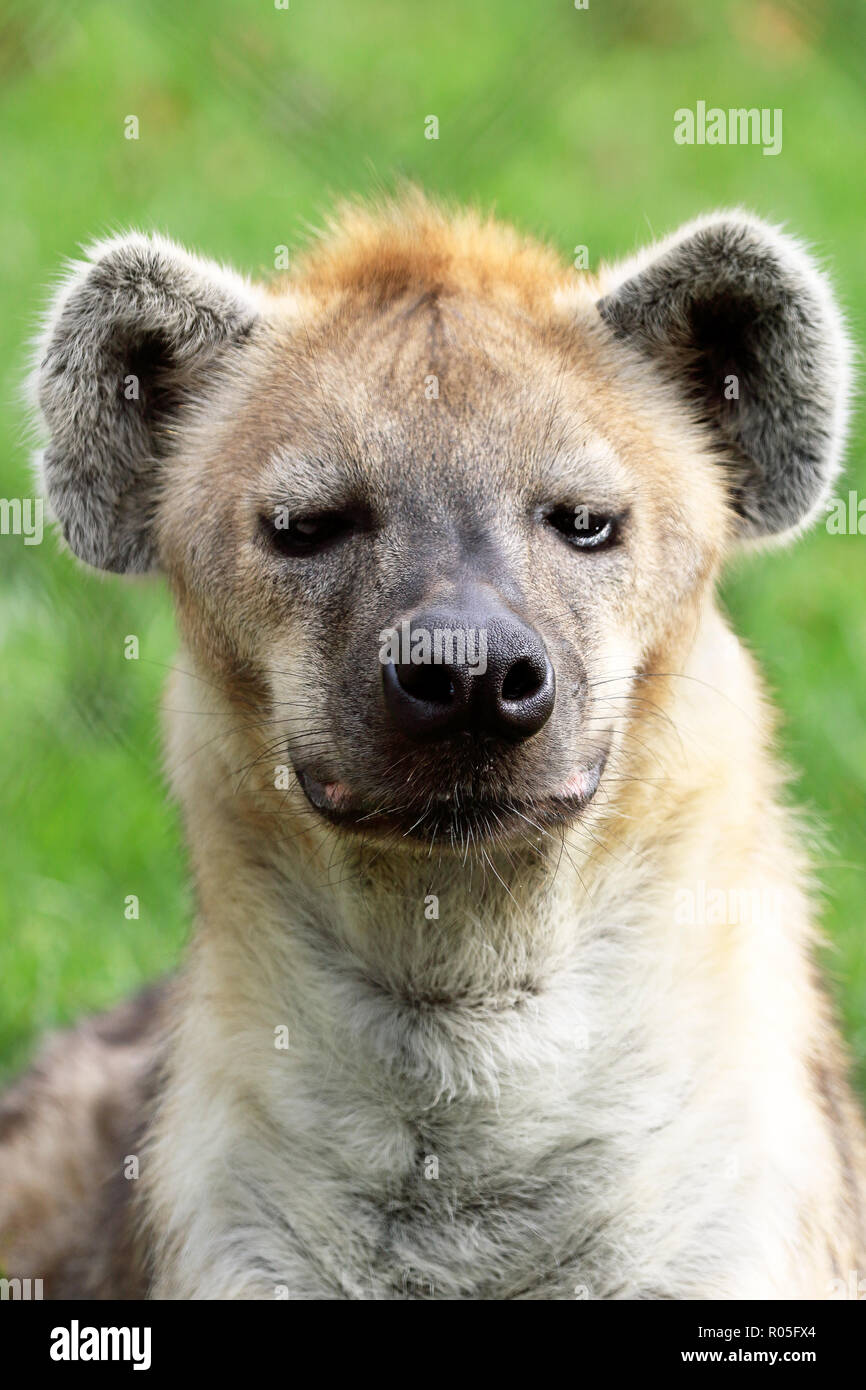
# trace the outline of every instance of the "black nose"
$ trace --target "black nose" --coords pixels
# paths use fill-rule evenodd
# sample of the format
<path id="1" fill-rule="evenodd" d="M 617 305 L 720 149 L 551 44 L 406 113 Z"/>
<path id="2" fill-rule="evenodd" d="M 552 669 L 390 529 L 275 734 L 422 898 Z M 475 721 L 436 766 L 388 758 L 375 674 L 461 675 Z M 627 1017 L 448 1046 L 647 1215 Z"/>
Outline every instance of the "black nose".
<path id="1" fill-rule="evenodd" d="M 555 703 L 555 676 L 542 637 L 506 609 L 490 614 L 442 610 L 416 614 L 391 630 L 397 638 L 397 659 L 383 663 L 383 681 L 386 706 L 397 729 L 417 742 L 444 739 L 469 731 L 517 741 L 537 733 L 549 719 Z"/>

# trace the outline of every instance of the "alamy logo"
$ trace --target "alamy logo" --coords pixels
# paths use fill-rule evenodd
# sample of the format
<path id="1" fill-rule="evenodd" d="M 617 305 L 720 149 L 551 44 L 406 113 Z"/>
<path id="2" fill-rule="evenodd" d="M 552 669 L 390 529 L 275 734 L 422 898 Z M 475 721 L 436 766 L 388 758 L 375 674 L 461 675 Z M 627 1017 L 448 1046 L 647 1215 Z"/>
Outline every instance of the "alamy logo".
<path id="1" fill-rule="evenodd" d="M 776 890 L 764 886 L 754 887 L 712 887 L 704 880 L 698 880 L 695 884 L 676 889 L 674 905 L 675 926 L 715 926 L 728 925 L 779 926 L 782 919 L 782 897 Z"/>
<path id="2" fill-rule="evenodd" d="M 51 1330 L 50 1358 L 56 1361 L 124 1361 L 133 1363 L 133 1370 L 148 1370 L 151 1365 L 151 1327 L 103 1327 L 87 1326 L 81 1327 L 77 1319 L 73 1319 L 69 1327 L 57 1326 Z"/>
<path id="3" fill-rule="evenodd" d="M 855 490 L 849 490 L 847 498 L 832 497 L 825 503 L 828 513 L 825 524 L 827 532 L 834 535 L 866 535 L 866 498 L 860 498 Z"/>
<path id="4" fill-rule="evenodd" d="M 43 498 L 27 498 L 0 498 L 0 532 L 3 536 L 10 535 L 23 536 L 25 545 L 40 545 L 43 538 Z"/>
<path id="5" fill-rule="evenodd" d="M 396 664 L 466 666 L 472 675 L 483 675 L 487 668 L 487 633 L 485 629 L 459 628 L 436 628 L 431 630 L 421 627 L 413 627 L 408 620 L 403 620 L 399 627 L 390 627 L 379 633 L 379 660 L 384 665 L 392 662 Z"/>
<path id="6" fill-rule="evenodd" d="M 782 150 L 782 110 L 778 108 L 707 108 L 705 101 L 698 101 L 694 111 L 689 108 L 678 108 L 674 114 L 674 141 L 682 145 L 731 145 L 762 144 L 764 155 L 777 156 Z"/>
<path id="7" fill-rule="evenodd" d="M 0 1301 L 38 1301 L 43 1299 L 43 1279 L 17 1278 L 8 1279 L 4 1277 L 0 1279 Z"/>
<path id="8" fill-rule="evenodd" d="M 831 1300 L 844 1300 L 861 1301 L 866 1300 L 866 1278 L 861 1278 L 858 1270 L 848 1270 L 847 1279 L 839 1277 L 831 1279 L 827 1286 L 827 1298 Z"/>

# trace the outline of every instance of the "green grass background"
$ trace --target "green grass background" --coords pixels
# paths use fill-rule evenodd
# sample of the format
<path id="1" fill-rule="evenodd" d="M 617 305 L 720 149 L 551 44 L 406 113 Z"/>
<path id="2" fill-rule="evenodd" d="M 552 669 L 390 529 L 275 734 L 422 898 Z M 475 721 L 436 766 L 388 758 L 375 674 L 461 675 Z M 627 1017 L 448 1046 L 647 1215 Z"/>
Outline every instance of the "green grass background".
<path id="1" fill-rule="evenodd" d="M 336 194 L 370 190 L 402 174 L 435 191 L 478 200 L 563 248 L 587 244 L 593 266 L 714 205 L 742 204 L 794 228 L 830 263 L 858 343 L 866 330 L 863 248 L 866 129 L 862 81 L 866 12 L 863 4 L 788 3 L 594 0 L 581 12 L 568 0 L 294 0 L 282 11 L 269 0 L 210 0 L 206 3 L 14 3 L 0 17 L 0 497 L 30 493 L 27 425 L 17 394 L 28 338 L 52 277 L 79 243 L 121 227 L 155 228 L 254 273 L 272 269 L 275 245 L 296 243 Z M 0 805 L 0 1071 L 21 1065 L 41 1029 L 112 1001 L 176 961 L 192 913 L 178 824 L 161 784 L 157 706 L 175 641 L 170 610 L 160 582 L 105 578 L 84 571 L 48 537 L 40 548 L 0 536 Z M 866 934 L 863 922 L 866 851 L 866 536 L 831 536 L 819 529 L 793 549 L 744 561 L 729 578 L 725 597 L 739 628 L 760 659 L 784 715 L 783 748 L 798 772 L 795 793 L 826 826 L 821 868 L 827 897 L 828 963 L 862 1079 L 866 1079 Z M 782 108 L 784 151 L 774 159 L 753 147 L 679 147 L 673 141 L 673 111 L 703 98 L 709 105 Z M 863 411 L 858 407 L 850 455 L 850 485 L 866 496 Z M 140 638 L 142 660 L 123 660 L 123 638 L 132 632 Z M 424 119 L 434 113 L 441 123 L 438 142 L 424 139 Z M 140 920 L 125 920 L 124 898 L 140 896 Z M 140 140 L 124 139 L 124 118 L 139 117 Z"/>

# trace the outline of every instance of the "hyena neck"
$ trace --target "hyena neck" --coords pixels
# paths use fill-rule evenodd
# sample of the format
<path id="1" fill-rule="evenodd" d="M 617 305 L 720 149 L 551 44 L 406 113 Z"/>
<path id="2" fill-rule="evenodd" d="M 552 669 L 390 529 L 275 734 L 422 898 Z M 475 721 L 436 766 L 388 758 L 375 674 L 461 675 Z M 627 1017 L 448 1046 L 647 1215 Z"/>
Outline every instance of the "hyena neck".
<path id="1" fill-rule="evenodd" d="M 438 896 L 438 918 L 430 915 L 429 865 L 394 872 L 324 888 L 307 863 L 255 864 L 226 825 L 224 842 L 212 835 L 197 943 L 191 955 L 148 1186 L 151 1225 L 163 1243 L 156 1286 L 158 1296 L 272 1296 L 283 1285 L 294 1296 L 400 1297 L 429 1283 L 453 1296 L 505 1279 L 520 1287 L 533 1277 L 546 1231 L 571 1228 L 562 1213 L 584 1178 L 572 1164 L 588 1137 L 574 1089 L 577 1074 L 610 1066 L 611 1049 L 623 1048 L 622 1030 L 601 1025 L 597 984 L 609 947 L 580 916 L 569 880 L 536 865 L 522 899 L 454 865 Z M 492 1217 L 474 1237 L 479 1209 Z M 605 1036 L 604 1056 L 592 1041 Z"/>
<path id="2" fill-rule="evenodd" d="M 462 1009 L 501 1011 L 531 997 L 572 961 L 593 929 L 587 882 L 593 871 L 588 857 L 572 846 L 564 856 L 572 873 L 560 872 L 561 846 L 557 839 L 555 850 L 492 851 L 483 857 L 404 855 L 389 859 L 348 840 L 314 858 L 304 846 L 264 853 L 229 816 L 217 836 L 210 828 L 198 949 L 227 973 L 233 988 L 240 974 L 256 977 L 255 998 L 264 988 L 296 999 L 300 983 L 315 991 L 319 1011 L 331 996 L 338 1017 L 351 993 L 362 1007 L 412 1011 Z M 583 869 L 582 881 L 575 879 L 575 859 Z"/>
<path id="3" fill-rule="evenodd" d="M 520 1110 L 584 1042 L 566 991 L 555 984 L 575 956 L 564 944 L 565 875 L 552 893 L 541 890 L 548 873 L 530 865 L 522 901 L 511 897 L 512 886 L 455 864 L 444 868 L 438 894 L 422 861 L 357 878 L 358 865 L 329 874 L 303 854 L 265 854 L 230 811 L 218 818 L 212 799 L 202 821 L 190 826 L 202 902 L 197 939 L 190 956 L 147 1188 L 150 1222 L 163 1245 L 156 1286 L 159 1296 L 272 1296 L 277 1285 L 308 1296 L 400 1296 L 404 1279 L 424 1270 L 422 1255 L 379 1250 L 376 1232 L 390 1229 L 389 1212 L 407 1199 L 408 1246 L 415 1248 L 432 1216 L 413 1209 L 420 1181 L 422 1200 L 487 1201 L 485 1162 L 490 1161 L 498 1184 L 536 1183 Z M 539 1139 L 544 1152 L 560 1152 L 561 1109 L 549 1100 Z M 198 1168 L 194 1192 L 187 1175 Z"/>

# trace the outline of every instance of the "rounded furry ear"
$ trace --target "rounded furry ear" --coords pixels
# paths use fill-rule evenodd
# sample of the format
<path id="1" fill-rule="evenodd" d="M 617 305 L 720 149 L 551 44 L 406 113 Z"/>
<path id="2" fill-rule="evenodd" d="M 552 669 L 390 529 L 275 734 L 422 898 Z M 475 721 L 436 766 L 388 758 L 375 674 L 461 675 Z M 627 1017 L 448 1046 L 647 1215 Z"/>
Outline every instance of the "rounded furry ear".
<path id="1" fill-rule="evenodd" d="M 92 565 L 113 571 L 145 571 L 156 563 L 150 525 L 161 460 L 170 450 L 172 430 L 185 402 L 201 397 L 214 384 L 226 352 L 246 340 L 258 316 L 257 292 L 239 275 L 192 255 L 161 237 L 130 234 L 99 243 L 88 251 L 86 261 L 74 263 L 49 312 L 30 385 L 50 436 L 40 460 L 48 503 L 74 553 Z"/>
<path id="2" fill-rule="evenodd" d="M 616 334 L 656 362 L 719 436 L 721 456 L 731 464 L 731 502 L 745 537 L 780 533 L 810 520 L 821 506 L 839 467 L 846 429 L 850 352 L 844 326 L 826 279 L 797 242 L 748 214 L 732 212 L 712 215 L 690 223 L 672 237 L 601 277 L 605 293 L 597 308 Z"/>

